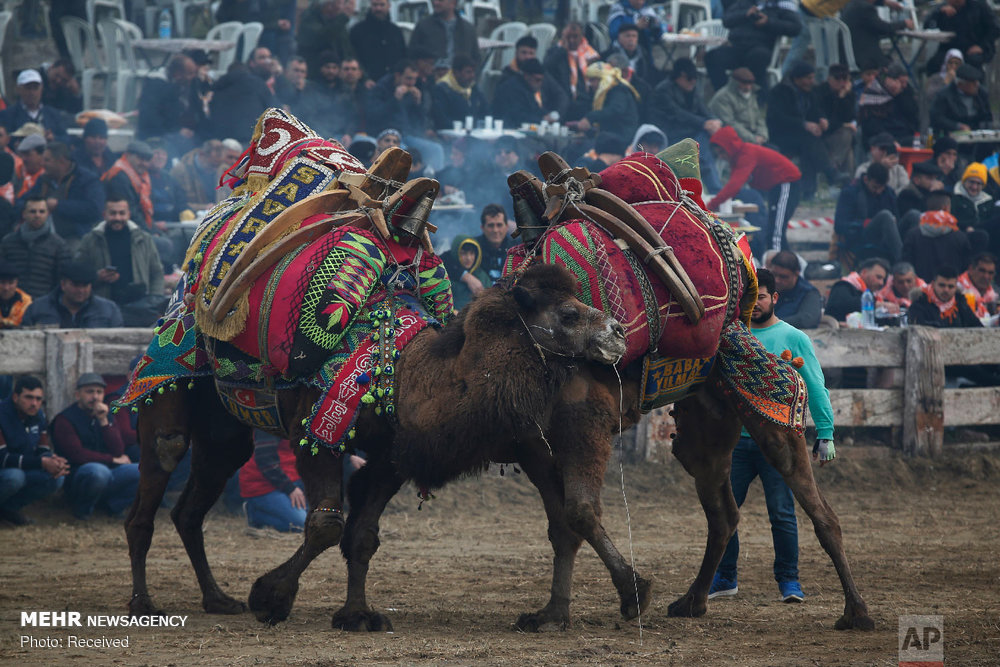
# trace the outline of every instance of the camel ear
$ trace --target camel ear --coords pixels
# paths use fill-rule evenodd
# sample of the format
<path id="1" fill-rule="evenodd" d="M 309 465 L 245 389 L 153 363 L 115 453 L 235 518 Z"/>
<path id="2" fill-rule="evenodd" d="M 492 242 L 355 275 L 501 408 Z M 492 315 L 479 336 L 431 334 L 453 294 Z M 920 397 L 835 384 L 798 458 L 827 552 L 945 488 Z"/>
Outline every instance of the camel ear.
<path id="1" fill-rule="evenodd" d="M 526 311 L 534 310 L 536 303 L 534 296 L 526 289 L 518 285 L 512 289 L 512 293 L 515 300 L 520 308 Z"/>

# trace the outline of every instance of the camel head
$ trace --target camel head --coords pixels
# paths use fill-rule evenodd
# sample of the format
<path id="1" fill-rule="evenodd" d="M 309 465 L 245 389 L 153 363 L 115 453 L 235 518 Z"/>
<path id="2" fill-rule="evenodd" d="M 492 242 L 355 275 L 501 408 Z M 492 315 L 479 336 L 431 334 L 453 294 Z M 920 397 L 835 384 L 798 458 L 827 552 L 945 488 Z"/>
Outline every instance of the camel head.
<path id="1" fill-rule="evenodd" d="M 533 342 L 542 352 L 577 358 L 584 358 L 604 364 L 613 364 L 621 358 L 626 349 L 625 331 L 617 321 L 600 310 L 586 305 L 577 298 L 578 286 L 575 277 L 564 267 L 547 264 L 536 264 L 527 270 L 510 292 L 517 306 L 518 313 Z"/>

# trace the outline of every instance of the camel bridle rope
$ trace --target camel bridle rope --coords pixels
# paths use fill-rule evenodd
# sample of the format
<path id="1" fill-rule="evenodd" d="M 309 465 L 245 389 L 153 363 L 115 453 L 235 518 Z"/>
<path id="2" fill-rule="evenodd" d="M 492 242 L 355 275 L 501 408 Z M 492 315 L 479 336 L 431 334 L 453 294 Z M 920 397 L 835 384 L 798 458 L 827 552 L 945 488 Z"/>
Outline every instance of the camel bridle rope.
<path id="1" fill-rule="evenodd" d="M 621 438 L 623 430 L 623 387 L 621 377 L 616 362 L 613 366 L 619 385 L 619 427 L 618 431 L 619 445 L 620 486 L 623 498 L 628 536 L 630 562 L 632 570 L 637 610 L 637 619 L 639 627 L 639 646 L 642 647 L 643 637 L 643 629 L 642 616 L 635 561 L 630 513 L 625 486 L 624 461 L 624 448 Z"/>

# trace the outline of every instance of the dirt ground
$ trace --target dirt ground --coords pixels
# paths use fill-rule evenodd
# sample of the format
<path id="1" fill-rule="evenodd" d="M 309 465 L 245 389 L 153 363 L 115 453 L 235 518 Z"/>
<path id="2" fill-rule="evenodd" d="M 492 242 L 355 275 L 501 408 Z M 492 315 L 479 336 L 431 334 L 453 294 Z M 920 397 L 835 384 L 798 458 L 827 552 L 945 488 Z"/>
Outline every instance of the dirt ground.
<path id="1" fill-rule="evenodd" d="M 119 522 L 101 518 L 82 526 L 59 506 L 35 527 L 0 529 L 0 664 L 257 665 L 449 664 L 792 665 L 896 665 L 900 614 L 943 615 L 945 661 L 952 665 L 1000 665 L 1000 458 L 980 454 L 949 457 L 940 462 L 908 462 L 886 452 L 844 447 L 835 464 L 817 471 L 822 487 L 840 516 L 854 573 L 878 627 L 874 633 L 838 632 L 832 628 L 844 605 L 839 583 L 804 514 L 800 513 L 800 569 L 806 604 L 782 605 L 771 575 L 772 550 L 762 493 L 755 483 L 747 500 L 741 529 L 740 594 L 734 598 L 712 603 L 702 619 L 668 619 L 666 606 L 686 590 L 702 557 L 706 526 L 691 482 L 676 463 L 624 467 L 624 484 L 631 521 L 631 544 L 617 461 L 609 468 L 604 498 L 605 524 L 626 557 L 631 549 L 640 572 L 655 577 L 654 601 L 639 623 L 620 619 L 617 598 L 605 569 L 586 544 L 578 557 L 572 608 L 573 626 L 564 633 L 529 635 L 513 631 L 512 623 L 520 613 L 540 607 L 547 599 L 551 558 L 540 501 L 523 474 L 464 480 L 443 490 L 419 512 L 415 489 L 406 486 L 390 506 L 382 524 L 383 543 L 370 571 L 369 600 L 393 619 L 394 634 L 350 634 L 330 629 L 330 616 L 343 600 L 346 572 L 339 552 L 330 550 L 305 573 L 292 618 L 274 628 L 259 624 L 252 615 L 212 616 L 203 613 L 193 572 L 165 511 L 161 511 L 150 556 L 149 581 L 154 600 L 168 613 L 188 616 L 180 628 L 20 628 L 20 611 L 67 610 L 90 614 L 123 614 L 130 590 L 126 542 Z M 290 555 L 300 540 L 294 535 L 251 536 L 240 518 L 212 514 L 205 530 L 210 559 L 223 589 L 244 600 L 255 578 Z M 69 635 L 129 640 L 129 648 L 68 648 Z M 62 648 L 22 648 L 20 635 L 62 640 Z"/>

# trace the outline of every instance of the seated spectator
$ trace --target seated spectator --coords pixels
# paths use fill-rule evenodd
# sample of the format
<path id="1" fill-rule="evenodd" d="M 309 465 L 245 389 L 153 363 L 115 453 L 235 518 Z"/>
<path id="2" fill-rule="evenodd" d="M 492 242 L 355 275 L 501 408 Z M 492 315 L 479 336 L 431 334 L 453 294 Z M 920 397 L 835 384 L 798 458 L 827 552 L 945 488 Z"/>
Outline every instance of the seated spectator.
<path id="1" fill-rule="evenodd" d="M 626 155 L 639 151 L 653 154 L 657 154 L 668 147 L 668 143 L 666 135 L 660 129 L 654 125 L 649 123 L 644 123 L 638 128 L 629 147 L 625 151 Z"/>
<path id="2" fill-rule="evenodd" d="M 912 324 L 944 328 L 982 327 L 982 323 L 974 313 L 969 299 L 958 290 L 957 273 L 953 267 L 943 265 L 934 270 L 931 282 L 921 289 L 921 294 L 913 302 L 908 312 L 908 322 Z"/>
<path id="3" fill-rule="evenodd" d="M 770 148 L 742 141 L 733 128 L 726 126 L 713 133 L 711 144 L 721 149 L 730 165 L 730 179 L 707 204 L 710 209 L 717 211 L 722 203 L 739 193 L 745 184 L 767 197 L 768 205 L 767 227 L 754 237 L 752 244 L 755 255 L 760 258 L 767 249 L 782 250 L 786 245 L 787 224 L 799 203 L 799 188 L 800 170 L 787 158 Z"/>
<path id="4" fill-rule="evenodd" d="M 601 132 L 595 137 L 594 149 L 576 162 L 580 166 L 584 167 L 595 173 L 599 172 L 624 158 L 627 146 L 625 139 L 612 132 Z"/>
<path id="5" fill-rule="evenodd" d="M 486 115 L 487 101 L 476 84 L 476 64 L 471 60 L 462 56 L 456 56 L 448 73 L 441 78 L 433 88 L 432 99 L 432 110 L 435 129 L 450 129 L 455 121 L 463 122 L 466 116 L 478 118 Z M 539 62 L 538 68 L 542 69 Z"/>
<path id="6" fill-rule="evenodd" d="M 859 63 L 877 61 L 884 58 L 880 43 L 882 39 L 893 36 L 899 31 L 905 29 L 913 29 L 914 25 L 910 18 L 893 21 L 883 21 L 878 14 L 876 5 L 882 4 L 882 0 L 851 0 L 841 12 L 841 20 L 846 24 L 850 31 L 855 61 Z"/>
<path id="7" fill-rule="evenodd" d="M 426 52 L 432 55 L 434 60 L 449 59 L 462 55 L 477 63 L 479 62 L 478 40 L 474 26 L 456 11 L 457 0 L 437 0 L 433 5 L 433 13 L 418 21 L 411 34 L 408 46 L 411 52 L 417 50 Z"/>
<path id="8" fill-rule="evenodd" d="M 218 183 L 226 172 L 236 165 L 244 151 L 243 146 L 233 138 L 228 138 L 221 141 L 221 148 L 218 171 L 217 169 L 216 182 Z M 221 202 L 232 194 L 232 188 L 224 184 L 216 187 L 215 192 L 215 203 Z M 160 238 L 154 234 L 154 240 Z M 152 177 L 152 163 L 150 172 Z M 161 253 L 161 258 L 165 259 Z"/>
<path id="9" fill-rule="evenodd" d="M 822 299 L 818 290 L 801 275 L 802 269 L 798 258 L 792 251 L 782 250 L 773 255 L 767 263 L 767 268 L 773 275 L 778 293 L 782 295 L 775 308 L 774 314 L 781 320 L 799 329 L 811 329 L 817 327 L 822 315 Z"/>
<path id="10" fill-rule="evenodd" d="M 928 195 L 933 191 L 945 188 L 940 180 L 942 173 L 933 160 L 918 163 L 913 166 L 909 185 L 898 194 L 898 210 L 904 215 L 911 210 L 922 212 L 927 210 L 926 202 Z"/>
<path id="11" fill-rule="evenodd" d="M 42 77 L 38 71 L 34 69 L 21 70 L 17 77 L 17 88 L 18 102 L 0 112 L 0 123 L 9 128 L 20 128 L 27 123 L 34 123 L 40 125 L 43 129 L 43 135 L 46 140 L 64 139 L 66 135 L 66 126 L 61 112 L 56 108 L 42 104 L 43 90 Z"/>
<path id="12" fill-rule="evenodd" d="M 629 69 L 637 76 L 650 85 L 656 85 L 662 76 L 660 71 L 656 69 L 649 51 L 640 44 L 640 32 L 638 26 L 627 23 L 620 27 L 617 37 L 612 44 L 602 55 L 602 60 L 607 61 L 612 56 L 617 54 L 623 57 L 627 63 Z"/>
<path id="13" fill-rule="evenodd" d="M 270 0 L 263 2 L 248 2 L 244 0 L 222 0 L 217 5 L 215 16 L 218 23 L 234 21 L 244 24 L 253 22 L 260 23 L 263 29 L 259 37 L 259 44 L 273 52 L 280 62 L 286 62 L 293 52 L 295 43 L 295 29 L 296 3 L 291 0 Z"/>
<path id="14" fill-rule="evenodd" d="M 153 152 L 149 145 L 141 141 L 134 141 L 129 143 L 124 153 L 105 174 L 102 179 L 106 184 L 109 199 L 113 196 L 127 201 L 133 217 L 147 229 L 152 229 L 154 209 L 151 194 L 152 187 L 149 172 L 149 163 L 153 156 Z"/>
<path id="15" fill-rule="evenodd" d="M 854 175 L 856 180 L 861 178 L 873 162 L 882 164 L 888 170 L 889 176 L 888 185 L 897 195 L 910 184 L 910 178 L 905 168 L 899 164 L 898 150 L 893 136 L 883 131 L 869 139 L 869 151 L 870 159 L 857 167 Z"/>
<path id="16" fill-rule="evenodd" d="M 871 257 L 888 257 L 891 262 L 898 261 L 903 248 L 897 224 L 898 211 L 895 194 L 887 187 L 888 173 L 885 167 L 880 164 L 872 164 L 859 181 L 844 187 L 838 198 L 834 221 L 834 230 L 839 238 L 839 245 L 847 254 L 842 256 L 846 263 L 852 255 L 856 261 Z M 879 289 L 885 278 L 885 274 L 879 282 Z M 884 270 L 888 271 L 888 263 L 882 260 L 886 265 Z"/>
<path id="17" fill-rule="evenodd" d="M 50 217 L 46 200 L 38 197 L 26 199 L 22 213 L 24 222 L 14 231 L 0 239 L 0 257 L 3 263 L 19 276 L 21 288 L 34 298 L 42 297 L 57 288 L 60 271 L 70 260 L 71 253 L 68 244 L 56 233 L 53 221 Z"/>
<path id="18" fill-rule="evenodd" d="M 451 143 L 449 151 L 449 159 L 444 169 L 435 173 L 435 177 L 441 184 L 442 192 L 447 196 L 459 191 L 464 191 L 467 185 L 467 158 L 468 142 L 463 138 L 459 138 Z"/>
<path id="19" fill-rule="evenodd" d="M 248 525 L 252 528 L 270 527 L 282 532 L 299 532 L 303 530 L 309 507 L 304 492 L 304 486 L 296 469 L 295 454 L 288 440 L 256 429 L 253 433 L 254 449 L 252 458 L 239 470 L 239 485 L 240 495 L 243 499 Z"/>
<path id="20" fill-rule="evenodd" d="M 837 171 L 831 162 L 828 150 L 822 139 L 823 134 L 830 126 L 828 119 L 824 116 L 814 92 L 815 76 L 813 65 L 800 61 L 791 66 L 787 77 L 772 89 L 768 99 L 767 122 L 771 141 L 788 157 L 798 157 L 802 178 L 802 199 L 812 199 L 815 194 L 817 174 L 824 173 L 830 185 L 839 185 L 847 180 L 847 176 Z"/>
<path id="21" fill-rule="evenodd" d="M 377 148 L 376 141 L 367 135 L 354 136 L 348 151 L 362 163 L 366 168 L 371 166 L 377 154 Z"/>
<path id="22" fill-rule="evenodd" d="M 983 163 L 974 162 L 967 167 L 960 182 L 956 183 L 952 191 L 952 199 L 951 210 L 957 221 L 959 228 L 967 232 L 972 232 L 982 227 L 985 223 L 996 215 L 996 208 L 993 197 L 985 192 L 984 188 L 987 178 L 987 168 Z"/>
<path id="23" fill-rule="evenodd" d="M 417 69 L 413 62 L 404 60 L 397 63 L 392 73 L 382 78 L 368 93 L 366 107 L 368 115 L 367 128 L 369 134 L 375 135 L 387 128 L 396 128 L 408 139 L 412 136 L 423 137 L 430 126 L 430 120 L 427 114 L 427 108 L 423 103 L 423 93 L 417 86 Z"/>
<path id="24" fill-rule="evenodd" d="M 546 74 L 563 89 L 572 106 L 579 100 L 586 98 L 584 74 L 589 64 L 600 60 L 600 54 L 587 42 L 582 24 L 571 20 L 563 29 L 561 38 L 558 43 L 551 46 L 546 53 L 543 64 Z M 570 117 L 566 120 L 577 120 L 577 118 Z"/>
<path id="25" fill-rule="evenodd" d="M 97 175 L 93 172 L 76 164 L 72 159 L 69 146 L 61 142 L 50 142 L 46 147 L 44 155 L 45 174 L 23 198 L 44 198 L 58 234 L 65 239 L 79 239 L 88 232 L 99 219 L 104 202 L 104 189 Z"/>
<path id="26" fill-rule="evenodd" d="M 914 288 L 923 288 L 927 283 L 917 276 L 913 265 L 908 262 L 898 262 L 892 266 L 891 273 L 882 289 L 877 292 L 876 299 L 883 304 L 891 312 L 898 312 L 902 308 L 909 308 L 911 304 L 911 295 Z"/>
<path id="27" fill-rule="evenodd" d="M 322 52 L 317 60 L 319 64 L 318 76 L 312 77 L 318 88 L 321 91 L 329 93 L 333 91 L 339 83 L 340 65 L 341 60 L 336 51 L 328 50 Z"/>
<path id="28" fill-rule="evenodd" d="M 828 119 L 829 124 L 822 137 L 830 156 L 831 162 L 838 170 L 849 173 L 853 171 L 854 157 L 854 141 L 857 130 L 855 108 L 856 102 L 850 79 L 850 73 L 847 67 L 838 62 L 829 67 L 828 79 L 817 88 L 817 96 L 822 116 Z"/>
<path id="29" fill-rule="evenodd" d="M 928 281 L 932 279 L 936 270 L 942 266 L 966 266 L 972 253 L 967 235 L 958 228 L 957 221 L 950 212 L 951 198 L 947 191 L 937 190 L 927 196 L 927 210 L 921 213 L 918 225 L 908 230 L 903 239 L 903 258 L 914 265 L 917 275 Z"/>
<path id="30" fill-rule="evenodd" d="M 952 137 L 941 137 L 936 139 L 933 145 L 933 155 L 932 159 L 942 173 L 939 178 L 945 189 L 952 189 L 964 173 L 966 162 L 958 156 L 958 143 Z"/>
<path id="31" fill-rule="evenodd" d="M 123 326 L 122 314 L 117 304 L 107 299 L 92 294 L 92 287 L 96 277 L 95 273 L 89 265 L 75 262 L 71 262 L 60 268 L 60 284 L 53 292 L 35 299 L 26 312 L 22 322 L 22 326 L 50 326 L 60 328 L 107 328 Z"/>
<path id="32" fill-rule="evenodd" d="M 17 147 L 17 154 L 21 158 L 23 167 L 20 173 L 16 174 L 15 191 L 15 198 L 22 198 L 38 183 L 44 174 L 44 158 L 46 142 L 42 136 L 34 134 L 23 137 Z"/>
<path id="33" fill-rule="evenodd" d="M 20 328 L 24 313 L 33 300 L 28 293 L 18 287 L 18 274 L 7 262 L 1 262 L 0 267 L 0 329 L 11 329 Z"/>
<path id="34" fill-rule="evenodd" d="M 112 517 L 120 517 L 135 499 L 140 476 L 138 463 L 131 460 L 125 453 L 125 444 L 104 400 L 105 381 L 97 373 L 82 373 L 76 383 L 75 402 L 56 416 L 52 423 L 53 441 L 56 450 L 68 460 L 72 470 L 67 483 L 67 493 L 74 517 L 80 520 L 88 520 L 99 503 Z"/>
<path id="35" fill-rule="evenodd" d="M 548 69 L 543 67 L 545 75 L 542 81 L 541 97 L 543 107 L 559 113 L 560 118 L 567 120 L 566 116 L 570 102 L 569 94 L 556 80 Z M 531 34 L 521 37 L 515 44 L 515 59 L 502 70 L 499 84 L 511 77 L 518 77 L 522 75 L 521 64 L 529 60 L 536 60 L 538 41 Z"/>
<path id="36" fill-rule="evenodd" d="M 83 110 L 83 101 L 80 83 L 76 77 L 77 73 L 71 59 L 61 58 L 48 67 L 45 73 L 46 80 L 42 100 L 44 104 L 69 114 L 77 114 Z"/>
<path id="37" fill-rule="evenodd" d="M 376 157 L 380 155 L 385 151 L 391 148 L 397 148 L 402 146 L 402 135 L 396 130 L 392 128 L 388 128 L 381 132 L 376 139 Z"/>
<path id="38" fill-rule="evenodd" d="M 358 60 L 354 58 L 347 58 L 340 62 L 339 80 L 333 91 L 333 113 L 342 118 L 338 127 L 335 123 L 329 136 L 340 137 L 366 128 L 365 98 L 368 90 L 374 86 L 375 82 L 367 78 Z"/>
<path id="39" fill-rule="evenodd" d="M 141 226 L 129 219 L 130 210 L 128 201 L 121 195 L 109 194 L 104 210 L 104 220 L 83 238 L 74 258 L 75 262 L 89 267 L 96 275 L 97 280 L 93 291 L 95 295 L 110 299 L 122 307 L 149 296 L 163 297 L 164 293 L 164 271 L 154 240 Z"/>
<path id="40" fill-rule="evenodd" d="M 639 125 L 639 105 L 641 98 L 635 87 L 622 76 L 621 70 L 608 64 L 597 62 L 590 65 L 585 72 L 588 92 L 592 95 L 591 109 L 575 124 L 578 130 L 586 132 L 592 129 L 615 132 L 626 138 L 634 133 Z M 568 125 L 574 124 L 571 120 Z"/>
<path id="41" fill-rule="evenodd" d="M 284 67 L 283 75 L 275 79 L 274 89 L 275 95 L 280 103 L 292 113 L 303 120 L 307 119 L 310 113 L 310 105 L 317 103 L 318 87 L 314 82 L 308 80 L 308 67 L 305 59 L 300 56 L 293 56 Z"/>
<path id="42" fill-rule="evenodd" d="M 138 123 L 136 135 L 139 139 L 159 137 L 168 143 L 175 155 L 182 155 L 196 146 L 207 131 L 207 120 L 196 80 L 198 71 L 195 61 L 182 53 L 172 57 L 166 68 L 166 79 L 150 78 L 144 83 L 138 104 Z"/>
<path id="43" fill-rule="evenodd" d="M 52 453 L 43 406 L 44 393 L 41 382 L 33 376 L 22 376 L 15 382 L 12 395 L 0 402 L 0 519 L 16 526 L 22 526 L 34 523 L 20 511 L 29 504 L 53 494 L 61 488 L 69 471 L 69 464 L 65 459 Z"/>
<path id="44" fill-rule="evenodd" d="M 204 142 L 201 147 L 193 150 L 184 155 L 172 168 L 171 175 L 181 187 L 187 201 L 196 208 L 209 208 L 208 204 L 215 201 L 215 189 L 218 184 L 218 174 L 222 160 L 222 145 L 220 141 L 215 139 Z"/>
<path id="45" fill-rule="evenodd" d="M 213 86 L 209 108 L 208 137 L 221 139 L 227 137 L 232 137 L 244 144 L 249 144 L 257 120 L 263 112 L 277 104 L 273 94 L 267 83 L 272 62 L 269 50 L 258 46 L 251 55 L 251 62 L 258 61 L 253 69 L 241 63 L 233 63 L 225 74 Z"/>
<path id="46" fill-rule="evenodd" d="M 965 63 L 957 69 L 955 81 L 938 93 L 932 102 L 930 112 L 930 121 L 936 135 L 943 136 L 951 132 L 989 128 L 993 120 L 988 93 L 981 85 L 983 78 L 983 72 L 972 65 Z"/>
<path id="47" fill-rule="evenodd" d="M 323 0 L 312 4 L 302 12 L 299 23 L 297 37 L 297 53 L 306 59 L 311 76 L 318 80 L 321 70 L 320 55 L 329 51 L 333 51 L 333 61 L 338 62 L 354 54 L 348 30 L 350 16 L 345 10 L 347 4 L 346 0 Z M 368 44 L 369 52 L 378 48 L 377 44 Z M 394 64 L 396 60 L 386 62 L 386 66 Z"/>
<path id="48" fill-rule="evenodd" d="M 743 141 L 760 145 L 767 143 L 768 139 L 767 123 L 758 103 L 756 92 L 760 90 L 753 73 L 747 67 L 740 67 L 733 70 L 730 79 L 725 86 L 717 91 L 708 104 L 708 110 L 724 124 L 732 127 Z"/>
<path id="49" fill-rule="evenodd" d="M 763 93 L 767 93 L 768 81 L 767 69 L 772 57 L 775 43 L 781 36 L 797 36 L 803 28 L 798 11 L 792 4 L 776 0 L 765 0 L 759 3 L 755 0 L 737 0 L 727 5 L 722 20 L 728 31 L 728 43 L 705 52 L 705 65 L 714 88 L 719 90 L 726 84 L 726 71 L 742 67 L 748 68 L 753 74 Z"/>
<path id="50" fill-rule="evenodd" d="M 996 314 L 1000 308 L 1000 297 L 994 283 L 996 273 L 997 257 L 989 253 L 981 252 L 973 256 L 966 271 L 958 277 L 958 286 L 964 294 L 973 296 L 975 303 L 974 311 L 978 317 L 982 318 Z"/>
<path id="51" fill-rule="evenodd" d="M 667 30 L 667 26 L 661 21 L 653 8 L 645 6 L 645 0 L 618 0 L 611 8 L 608 15 L 608 24 L 609 34 L 612 41 L 617 40 L 620 33 L 627 26 L 634 26 L 638 33 L 639 45 L 648 52 L 653 46 L 659 44 L 661 36 Z"/>
<path id="52" fill-rule="evenodd" d="M 13 205 L 13 201 L 6 199 L 7 193 L 13 197 L 14 188 L 11 182 L 15 171 L 15 162 L 12 156 L 0 150 L 0 187 L 3 191 L 0 195 L 0 238 L 13 230 L 19 219 L 19 212 Z"/>
<path id="53" fill-rule="evenodd" d="M 153 203 L 153 215 L 154 221 L 179 221 L 182 211 L 188 210 L 185 192 L 166 169 L 169 158 L 167 151 L 159 140 L 151 140 L 153 155 L 149 163 L 149 171 L 151 190 L 151 199 Z"/>
<path id="54" fill-rule="evenodd" d="M 82 143 L 73 153 L 72 158 L 76 163 L 93 172 L 100 178 L 116 161 L 117 157 L 108 147 L 108 128 L 106 122 L 99 118 L 91 118 L 84 127 L 82 137 Z"/>
<path id="55" fill-rule="evenodd" d="M 520 64 L 527 60 L 533 59 L 537 59 L 538 40 L 531 34 L 526 34 L 518 39 L 515 43 L 514 59 L 502 69 L 500 82 L 511 76 L 515 76 L 521 74 Z"/>
<path id="56" fill-rule="evenodd" d="M 406 58 L 406 43 L 401 29 L 390 18 L 390 0 L 370 0 L 366 17 L 350 28 L 350 42 L 357 57 L 364 70 L 371 79 L 376 81 L 390 72 L 395 63 Z"/>
<path id="57" fill-rule="evenodd" d="M 884 259 L 873 257 L 862 262 L 859 266 L 857 271 L 852 272 L 831 287 L 824 314 L 831 316 L 839 322 L 845 322 L 847 314 L 861 311 L 861 298 L 865 290 L 870 290 L 874 296 L 883 287 L 889 270 L 889 265 Z"/>
<path id="58" fill-rule="evenodd" d="M 475 278 L 483 288 L 491 285 L 492 281 L 482 265 L 483 252 L 479 242 L 468 236 L 460 235 L 453 238 L 451 248 L 441 256 L 449 276 L 452 280 L 452 286 L 455 308 L 460 309 L 469 303 L 476 294 L 483 290 L 477 286 L 475 294 L 469 284 L 476 285 L 473 281 L 464 279 L 467 274 Z"/>
<path id="59" fill-rule="evenodd" d="M 649 110 L 650 120 L 659 127 L 668 128 L 672 141 L 676 142 L 685 138 L 693 138 L 703 147 L 699 154 L 702 180 L 707 191 L 717 192 L 722 188 L 711 151 L 707 149 L 709 138 L 722 126 L 722 122 L 709 111 L 704 101 L 704 96 L 698 85 L 698 73 L 694 64 L 689 58 L 679 58 L 673 62 L 673 68 L 669 76 L 657 86 L 653 93 L 653 99 Z"/>
<path id="60" fill-rule="evenodd" d="M 514 244 L 503 207 L 497 204 L 487 204 L 481 212 L 481 226 L 482 234 L 474 239 L 479 245 L 482 250 L 481 268 L 489 276 L 490 284 L 484 284 L 472 274 L 463 275 L 460 280 L 476 295 L 500 278 L 507 252 Z"/>
<path id="61" fill-rule="evenodd" d="M 957 49 L 965 56 L 965 62 L 980 67 L 992 61 L 996 51 L 996 41 L 1000 34 L 1000 28 L 990 5 L 982 0 L 947 0 L 944 4 L 938 5 L 926 18 L 924 24 L 926 28 L 935 28 L 944 32 L 952 32 L 956 35 L 950 40 L 940 45 L 934 54 L 927 62 L 927 72 L 938 71 L 949 49 Z"/>
<path id="62" fill-rule="evenodd" d="M 932 100 L 939 92 L 956 80 L 956 75 L 958 67 L 964 63 L 964 57 L 959 49 L 949 49 L 938 73 L 932 75 L 928 77 L 925 87 L 924 99 L 928 99 Z"/>
<path id="63" fill-rule="evenodd" d="M 566 107 L 566 100 L 558 86 L 546 85 L 546 72 L 537 59 L 530 59 L 519 63 L 519 74 L 508 76 L 499 83 L 495 92 L 493 114 L 504 121 L 505 127 L 517 128 L 526 123 L 537 124 L 544 120 L 555 121 Z M 549 97 L 545 97 L 548 90 Z"/>

